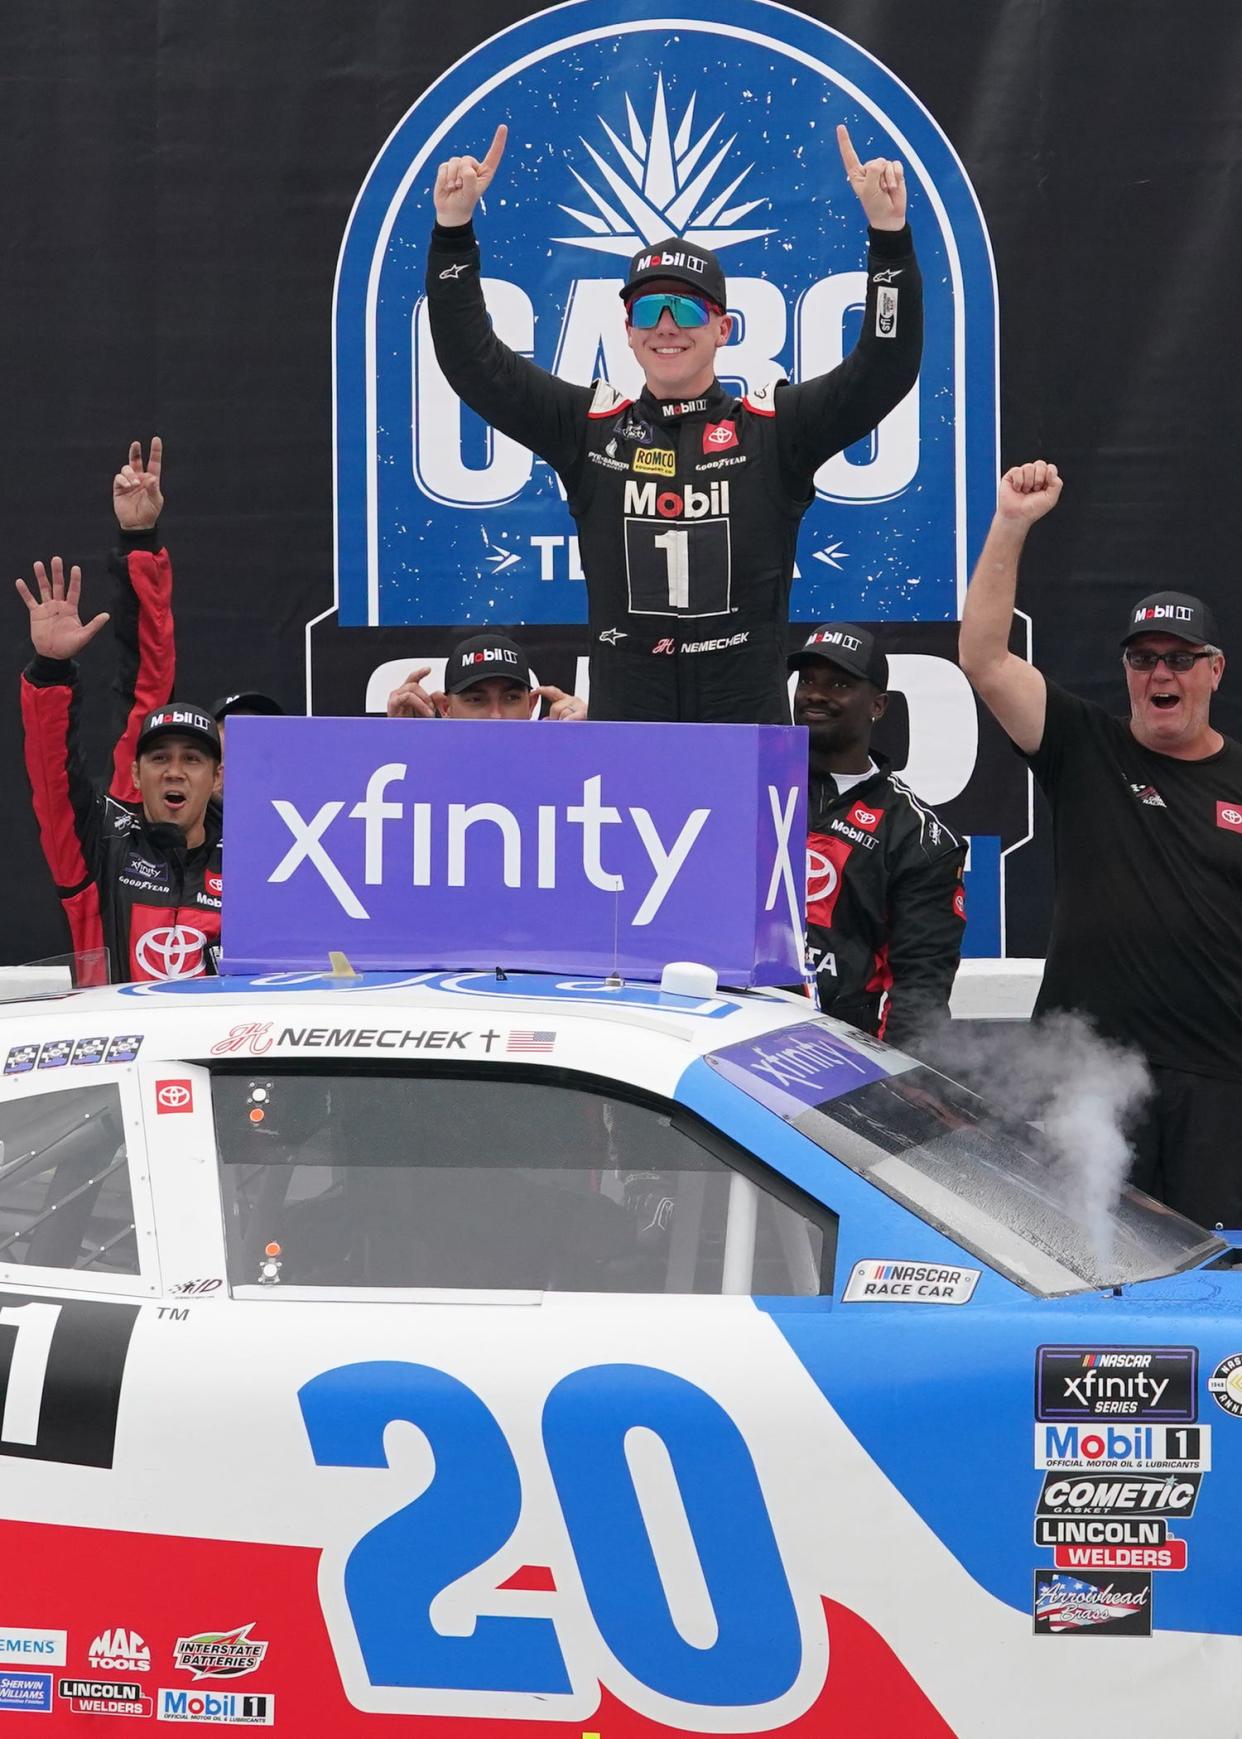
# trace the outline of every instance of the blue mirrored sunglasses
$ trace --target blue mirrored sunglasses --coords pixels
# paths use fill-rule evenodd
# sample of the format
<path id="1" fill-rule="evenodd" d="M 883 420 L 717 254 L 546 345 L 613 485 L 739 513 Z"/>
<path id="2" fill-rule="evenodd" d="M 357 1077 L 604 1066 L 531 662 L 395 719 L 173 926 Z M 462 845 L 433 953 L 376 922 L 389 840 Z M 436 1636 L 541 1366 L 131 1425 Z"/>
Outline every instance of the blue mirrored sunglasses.
<path id="1" fill-rule="evenodd" d="M 639 330 L 655 328 L 665 308 L 670 312 L 677 326 L 683 328 L 707 325 L 713 316 L 713 308 L 707 301 L 693 296 L 674 293 L 650 293 L 635 297 L 627 306 L 627 313 L 630 324 Z"/>

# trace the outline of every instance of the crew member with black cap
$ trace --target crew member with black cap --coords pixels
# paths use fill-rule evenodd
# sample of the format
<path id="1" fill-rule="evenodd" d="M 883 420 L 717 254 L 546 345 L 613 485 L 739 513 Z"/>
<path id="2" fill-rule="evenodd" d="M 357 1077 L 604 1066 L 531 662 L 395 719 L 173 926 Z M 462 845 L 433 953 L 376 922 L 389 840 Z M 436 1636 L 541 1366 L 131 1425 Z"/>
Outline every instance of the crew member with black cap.
<path id="1" fill-rule="evenodd" d="M 859 341 L 839 368 L 795 385 L 779 379 L 735 398 L 716 380 L 716 356 L 733 331 L 723 271 L 714 253 L 675 235 L 638 250 L 622 289 L 628 342 L 646 381 L 634 400 L 601 379 L 586 387 L 561 380 L 509 349 L 493 331 L 484 302 L 472 212 L 499 168 L 508 131 L 501 126 L 484 160 L 457 156 L 439 166 L 434 194 L 436 221 L 427 267 L 427 299 L 436 354 L 445 376 L 464 402 L 503 433 L 533 450 L 559 473 L 576 524 L 588 595 L 591 718 L 788 723 L 785 642 L 798 524 L 814 497 L 814 473 L 828 458 L 873 430 L 916 383 L 923 339 L 921 282 L 906 221 L 906 194 L 902 164 L 882 158 L 860 163 L 843 126 L 837 134 L 846 175 L 870 223 L 866 302 Z"/>
<path id="2" fill-rule="evenodd" d="M 244 690 L 219 697 L 213 702 L 210 710 L 223 738 L 225 720 L 231 716 L 284 716 L 285 708 L 274 698 L 260 691 Z"/>
<path id="3" fill-rule="evenodd" d="M 836 621 L 815 628 L 787 664 L 797 674 L 792 717 L 809 731 L 807 878 L 807 950 L 822 1010 L 902 1047 L 924 1049 L 936 1039 L 938 1025 L 948 1019 L 949 998 L 960 957 L 965 911 L 962 877 L 965 851 L 958 839 L 892 770 L 886 756 L 871 748 L 872 729 L 888 708 L 888 662 L 870 629 Z"/>
<path id="4" fill-rule="evenodd" d="M 387 706 L 388 717 L 436 717 L 496 720 L 530 720 L 542 700 L 548 701 L 548 720 L 576 722 L 587 718 L 586 702 L 551 685 L 533 686 L 527 656 L 511 637 L 490 632 L 465 639 L 454 648 L 445 664 L 443 691 L 428 692 L 422 685 L 433 667 L 426 666 L 413 670 L 389 696 Z"/>
<path id="5" fill-rule="evenodd" d="M 83 624 L 78 613 L 81 571 L 73 566 L 66 581 L 62 560 L 54 557 L 49 575 L 41 561 L 34 569 L 38 598 L 21 579 L 16 586 L 29 611 L 34 657 L 23 674 L 21 692 L 26 762 L 43 849 L 69 920 L 74 950 L 87 959 L 106 947 L 113 981 L 179 978 L 215 973 L 220 931 L 222 877 L 219 811 L 209 800 L 220 793 L 220 736 L 210 712 L 186 702 L 170 702 L 147 713 L 136 732 L 131 775 L 140 800 L 130 805 L 93 787 L 85 772 L 79 742 L 80 684 L 76 657 L 109 619 L 104 613 Z M 87 970 L 79 982 L 103 982 L 102 972 Z"/>
<path id="6" fill-rule="evenodd" d="M 1001 480 L 996 514 L 968 592 L 960 635 L 960 663 L 981 697 L 1030 764 L 1052 810 L 1055 862 L 1054 910 L 1046 966 L 1035 1014 L 1072 1009 L 1087 1015 L 1103 1033 L 1144 1053 L 1156 1088 L 1136 1136 L 1132 1182 L 1202 1224 L 1242 1225 L 1242 1169 L 1237 1140 L 1237 1108 L 1242 1079 L 1242 747 L 1213 728 L 1209 710 L 1226 664 L 1211 611 L 1201 599 L 1179 591 L 1159 591 L 1130 606 L 1120 640 L 1129 714 L 1120 718 L 1060 688 L 1008 648 L 1020 555 L 1031 526 L 1055 507 L 1063 484 L 1055 466 L 1041 461 L 1012 468 Z"/>

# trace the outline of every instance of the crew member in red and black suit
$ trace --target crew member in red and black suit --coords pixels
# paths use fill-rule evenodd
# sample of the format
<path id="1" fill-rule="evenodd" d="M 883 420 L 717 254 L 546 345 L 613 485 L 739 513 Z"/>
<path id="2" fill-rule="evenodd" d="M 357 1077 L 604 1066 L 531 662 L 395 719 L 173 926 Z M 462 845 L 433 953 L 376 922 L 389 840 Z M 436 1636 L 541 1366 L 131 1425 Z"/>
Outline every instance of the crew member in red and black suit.
<path id="1" fill-rule="evenodd" d="M 113 981 L 196 976 L 215 972 L 219 941 L 222 877 L 219 808 L 221 739 L 214 719 L 203 708 L 171 702 L 147 713 L 134 730 L 130 776 L 139 801 L 133 805 L 94 787 L 85 772 L 79 740 L 80 683 L 76 657 L 109 620 L 103 612 L 84 625 L 79 616 L 81 570 L 73 566 L 66 581 L 62 559 L 55 557 L 49 574 L 41 562 L 33 568 L 38 597 L 22 579 L 16 585 L 28 609 L 34 657 L 21 678 L 26 761 L 43 851 L 70 919 L 75 951 L 106 949 Z"/>
<path id="2" fill-rule="evenodd" d="M 809 730 L 807 881 L 807 943 L 821 1010 L 899 1046 L 924 1052 L 939 1036 L 960 957 L 965 911 L 962 875 L 966 850 L 956 837 L 871 748 L 872 730 L 887 708 L 888 663 L 870 631 L 852 623 L 829 623 L 816 628 L 787 662 L 798 675 L 792 716 Z"/>
<path id="3" fill-rule="evenodd" d="M 862 163 L 842 126 L 837 135 L 847 179 L 868 221 L 867 290 L 861 337 L 837 369 L 800 382 L 762 382 L 738 400 L 716 378 L 716 362 L 733 329 L 723 271 L 715 254 L 689 240 L 671 236 L 634 255 L 622 293 L 629 346 L 646 380 L 632 401 L 603 379 L 590 386 L 562 380 L 506 347 L 491 326 L 483 295 L 472 213 L 500 166 L 507 130 L 499 128 L 485 159 L 453 157 L 438 169 L 434 193 L 436 220 L 427 266 L 427 302 L 437 360 L 455 393 L 493 426 L 538 454 L 558 472 L 577 526 L 590 615 L 590 716 L 595 719 L 789 723 L 785 662 L 789 600 L 799 523 L 814 499 L 814 473 L 828 458 L 871 432 L 915 385 L 922 349 L 922 287 L 907 218 L 903 165 L 881 157 Z"/>

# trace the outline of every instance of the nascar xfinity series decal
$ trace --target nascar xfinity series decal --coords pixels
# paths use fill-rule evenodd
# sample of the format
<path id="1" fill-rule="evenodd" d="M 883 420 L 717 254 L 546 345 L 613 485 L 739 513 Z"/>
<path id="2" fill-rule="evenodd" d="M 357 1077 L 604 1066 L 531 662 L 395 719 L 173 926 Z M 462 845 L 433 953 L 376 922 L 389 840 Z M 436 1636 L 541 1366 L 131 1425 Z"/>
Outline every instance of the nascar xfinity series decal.
<path id="1" fill-rule="evenodd" d="M 1197 1416 L 1197 1349 L 1190 1347 L 1140 1347 L 1106 1346 L 1089 1348 L 1044 1346 L 1038 1349 L 1036 1380 L 1036 1416 L 1042 1420 L 1099 1419 L 1117 1416 L 1139 1420 L 1194 1422 Z"/>

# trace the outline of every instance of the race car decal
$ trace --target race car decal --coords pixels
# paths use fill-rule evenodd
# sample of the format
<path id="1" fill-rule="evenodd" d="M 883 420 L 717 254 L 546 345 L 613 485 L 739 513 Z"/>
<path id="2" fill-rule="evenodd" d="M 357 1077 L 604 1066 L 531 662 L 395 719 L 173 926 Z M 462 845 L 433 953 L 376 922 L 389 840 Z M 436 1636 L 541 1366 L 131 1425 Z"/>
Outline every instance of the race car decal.
<path id="1" fill-rule="evenodd" d="M 102 1468 L 111 1468 L 124 1367 L 139 1306 L 0 1293 L 0 1455 Z"/>
<path id="2" fill-rule="evenodd" d="M 192 1715 L 190 1700 L 236 1698 L 230 1724 L 237 1726 L 244 1693 L 276 1732 L 298 1739 L 329 1733 L 336 1739 L 403 1739 L 414 1725 L 423 1739 L 553 1739 L 684 1739 L 714 1730 L 709 1709 L 693 1729 L 670 1726 L 641 1715 L 610 1690 L 601 1688 L 588 1715 L 571 1719 L 488 1719 L 422 1716 L 363 1711 L 347 1702 L 325 1633 L 317 1586 L 318 1552 L 311 1548 L 0 1522 L 0 1553 L 5 1563 L 22 1566 L 22 1608 L 54 1613 L 70 1637 L 69 1666 L 76 1675 L 87 1671 L 86 1647 L 98 1610 L 123 1586 L 129 1609 L 141 1617 L 152 1658 L 149 1694 L 179 1698 L 168 1707 Z M 772 1739 L 814 1739 L 865 1732 L 868 1739 L 954 1739 L 954 1734 L 880 1635 L 849 1606 L 824 1598 L 820 1609 L 830 1644 L 830 1671 L 812 1706 L 797 1719 L 765 1731 Z M 185 1685 L 184 1692 L 166 1693 L 169 1684 L 177 1637 L 217 1610 L 252 1611 L 257 1602 L 270 1649 L 261 1669 L 240 1688 Z M 43 1722 L 38 1730 L 53 1739 L 81 1731 L 80 1718 Z M 227 1709 L 211 1718 L 230 1721 Z"/>

